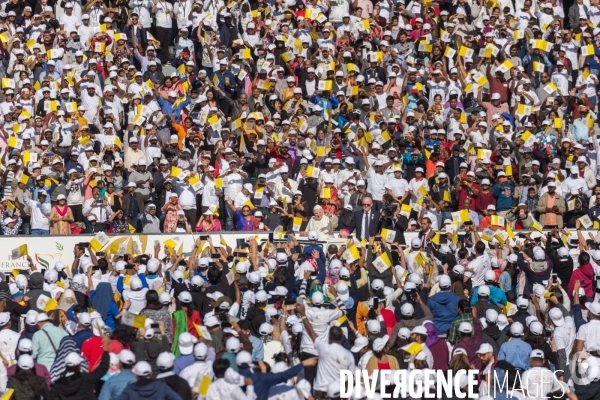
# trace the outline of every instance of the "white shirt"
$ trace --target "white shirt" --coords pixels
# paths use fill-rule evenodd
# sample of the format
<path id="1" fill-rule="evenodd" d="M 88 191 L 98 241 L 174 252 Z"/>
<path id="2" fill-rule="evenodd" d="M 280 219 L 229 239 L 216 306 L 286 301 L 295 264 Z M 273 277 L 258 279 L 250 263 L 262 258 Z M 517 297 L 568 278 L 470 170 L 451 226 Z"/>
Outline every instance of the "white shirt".
<path id="1" fill-rule="evenodd" d="M 428 192 L 429 191 L 429 187 L 427 179 L 423 178 L 419 181 L 415 178 L 412 178 L 408 185 L 408 189 L 412 191 L 413 193 L 417 193 L 418 192 L 420 187 L 422 186 L 426 188 Z M 415 196 L 411 196 L 411 198 L 410 203 L 412 207 L 417 202 L 417 198 Z"/>
<path id="2" fill-rule="evenodd" d="M 61 15 L 59 22 L 60 25 L 64 25 L 64 31 L 67 32 L 77 31 L 77 25 L 79 25 L 79 19 L 73 12 L 71 16 L 69 16 L 65 13 L 66 14 Z"/>
<path id="3" fill-rule="evenodd" d="M 593 26 L 597 26 L 600 22 L 600 10 L 599 8 L 595 6 L 590 6 L 592 7 L 588 7 L 588 12 L 587 14 L 590 21 L 591 23 L 592 21 Z"/>
<path id="4" fill-rule="evenodd" d="M 245 195 L 240 191 L 235 197 L 233 200 L 234 202 L 234 206 L 237 210 L 237 208 L 242 208 L 246 202 L 246 201 L 250 200 L 251 202 L 251 198 Z"/>
<path id="5" fill-rule="evenodd" d="M 173 6 L 165 1 L 159 1 L 156 3 L 155 18 L 157 27 L 165 28 L 169 29 L 172 28 L 172 21 L 171 17 L 169 13 L 173 11 Z"/>
<path id="6" fill-rule="evenodd" d="M 479 256 L 474 259 L 468 264 L 467 268 L 473 270 L 471 278 L 472 282 L 472 287 L 475 288 L 479 286 L 484 284 L 484 276 L 486 271 L 490 269 L 490 262 L 488 257 L 484 253 L 484 255 Z"/>
<path id="7" fill-rule="evenodd" d="M 257 397 L 254 391 L 254 387 L 252 385 L 246 387 L 246 394 L 239 385 L 227 383 L 224 378 L 219 378 L 210 384 L 206 398 L 206 400 L 220 400 L 225 399 L 248 400 L 255 400 Z"/>
<path id="8" fill-rule="evenodd" d="M 176 18 L 178 29 L 180 29 L 191 26 L 192 21 L 187 18 L 192 9 L 192 3 L 190 0 L 186 0 L 182 2 L 178 1 L 174 3 L 173 10 Z"/>
<path id="9" fill-rule="evenodd" d="M 89 96 L 88 91 L 82 88 L 80 97 L 82 101 L 82 104 L 86 106 L 87 110 L 85 112 L 84 116 L 88 121 L 89 123 L 93 123 L 93 121 L 97 120 L 97 116 L 100 102 L 100 97 L 96 94 L 93 96 Z M 96 93 L 98 93 L 98 89 L 96 89 Z"/>
<path id="10" fill-rule="evenodd" d="M 572 70 L 579 70 L 578 61 L 578 50 L 580 46 L 576 41 L 572 39 L 570 43 L 565 43 L 561 44 L 561 49 L 565 51 L 565 55 L 571 62 Z M 567 93 L 566 91 L 562 94 Z"/>
<path id="11" fill-rule="evenodd" d="M 569 365 L 570 358 L 569 355 L 571 352 L 574 343 L 576 332 L 576 328 L 574 324 L 573 320 L 571 316 L 566 316 L 564 325 L 560 327 L 556 326 L 553 334 L 557 351 L 563 349 L 567 355 L 566 361 L 566 365 Z"/>
<path id="12" fill-rule="evenodd" d="M 569 194 L 573 189 L 579 191 L 580 187 L 584 193 L 588 193 L 588 187 L 587 183 L 584 179 L 580 177 L 574 178 L 570 176 L 564 180 L 562 184 L 562 190 L 564 194 Z"/>
<path id="13" fill-rule="evenodd" d="M 49 222 L 48 218 L 51 211 L 51 204 L 47 203 L 40 204 L 42 203 L 30 199 L 24 194 L 23 199 L 25 204 L 31 208 L 31 229 L 49 230 Z"/>
<path id="14" fill-rule="evenodd" d="M 408 189 L 408 183 L 404 178 L 398 179 L 392 177 L 390 178 L 389 178 L 387 184 L 386 182 L 385 188 L 388 189 L 392 190 L 392 192 L 397 198 L 401 198 L 405 193 Z"/>
<path id="15" fill-rule="evenodd" d="M 130 300 L 131 304 L 129 311 L 137 315 L 146 307 L 146 302 L 145 295 L 148 290 L 149 289 L 144 287 L 140 290 L 136 291 L 128 290 L 123 290 L 123 298 L 125 301 Z"/>
<path id="16" fill-rule="evenodd" d="M 385 186 L 387 182 L 388 178 L 385 174 L 380 174 L 376 173 L 374 167 L 370 167 L 368 171 L 368 175 L 369 191 L 373 196 L 373 200 L 381 201 L 383 196 L 385 193 Z"/>
<path id="17" fill-rule="evenodd" d="M 346 370 L 355 371 L 354 357 L 352 353 L 340 345 L 335 343 L 331 343 L 319 337 L 314 344 L 319 356 L 319 362 L 317 366 L 317 372 L 313 390 L 320 391 L 327 391 L 329 383 L 340 380 L 340 370 Z"/>
<path id="18" fill-rule="evenodd" d="M 209 207 L 212 205 L 219 204 L 219 199 L 216 193 L 216 189 L 215 184 L 213 180 L 207 179 L 204 186 L 202 193 L 202 207 Z"/>
<path id="19" fill-rule="evenodd" d="M 433 80 L 429 80 L 425 83 L 429 91 L 429 100 L 430 104 L 433 104 L 435 95 L 439 94 L 442 99 L 442 104 L 446 102 L 446 97 L 445 99 L 447 88 L 447 82 L 441 79 L 440 82 L 436 82 Z"/>
<path id="20" fill-rule="evenodd" d="M 233 200 L 241 191 L 243 186 L 243 180 L 242 176 L 238 173 L 230 173 L 223 179 L 227 184 L 224 190 L 225 199 L 230 198 Z"/>
<path id="21" fill-rule="evenodd" d="M 179 374 L 179 376 L 187 381 L 191 389 L 197 390 L 198 386 L 197 379 L 203 375 L 206 375 L 212 377 L 214 376 L 213 367 L 213 361 L 196 361 L 195 363 L 183 369 Z"/>
<path id="22" fill-rule="evenodd" d="M 290 188 L 286 187 L 283 180 L 279 180 L 275 185 L 275 199 L 286 198 L 287 204 L 291 204 L 294 194 L 298 187 L 298 183 L 294 180 L 288 177 L 288 181 Z"/>
<path id="23" fill-rule="evenodd" d="M 196 194 L 192 186 L 184 182 L 178 182 L 176 185 L 176 189 L 179 196 L 179 203 L 183 210 L 187 210 L 196 209 Z"/>
<path id="24" fill-rule="evenodd" d="M 568 93 L 569 80 L 569 76 L 567 72 L 566 68 L 563 68 L 562 73 L 557 70 L 551 74 L 551 81 L 556 85 L 558 89 L 560 89 L 562 94 Z"/>
<path id="25" fill-rule="evenodd" d="M 84 202 L 82 210 L 83 214 L 87 214 L 91 213 L 95 215 L 98 223 L 106 223 L 112 214 L 112 209 L 108 203 L 104 206 L 101 199 L 97 200 L 97 204 L 94 206 L 91 205 L 96 201 L 93 197 Z"/>
<path id="26" fill-rule="evenodd" d="M 592 320 L 587 323 L 581 326 L 578 331 L 576 335 L 576 339 L 583 341 L 583 350 L 590 352 L 600 350 L 600 320 Z"/>
<path id="27" fill-rule="evenodd" d="M 578 91 L 586 94 L 589 99 L 596 96 L 595 84 L 594 79 L 597 79 L 596 75 L 590 74 L 585 80 L 582 74 L 578 76 L 575 86 L 582 86 Z"/>
<path id="28" fill-rule="evenodd" d="M 304 304 L 306 308 L 306 315 L 309 320 L 314 331 L 318 336 L 318 340 L 322 340 L 324 343 L 328 343 L 329 326 L 331 321 L 336 320 L 344 314 L 339 310 L 334 310 L 308 306 L 305 300 Z M 305 328 L 303 328 L 303 331 L 301 347 L 301 351 L 307 352 L 322 357 L 323 353 L 317 349 L 315 343 L 314 344 Z"/>
<path id="29" fill-rule="evenodd" d="M 5 359 L 10 362 L 12 360 L 16 362 L 15 353 L 20 336 L 17 332 L 15 332 L 11 329 L 4 329 L 0 331 L 0 348 Z"/>

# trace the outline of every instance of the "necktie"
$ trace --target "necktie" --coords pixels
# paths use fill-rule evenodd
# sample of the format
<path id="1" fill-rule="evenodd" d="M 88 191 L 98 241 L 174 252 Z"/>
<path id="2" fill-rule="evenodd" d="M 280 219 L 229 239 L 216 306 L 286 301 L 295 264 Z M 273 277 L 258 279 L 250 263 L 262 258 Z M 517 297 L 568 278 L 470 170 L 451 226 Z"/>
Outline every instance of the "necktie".
<path id="1" fill-rule="evenodd" d="M 367 213 L 364 213 L 363 224 L 363 238 L 365 239 L 369 239 L 369 212 L 365 212 Z"/>

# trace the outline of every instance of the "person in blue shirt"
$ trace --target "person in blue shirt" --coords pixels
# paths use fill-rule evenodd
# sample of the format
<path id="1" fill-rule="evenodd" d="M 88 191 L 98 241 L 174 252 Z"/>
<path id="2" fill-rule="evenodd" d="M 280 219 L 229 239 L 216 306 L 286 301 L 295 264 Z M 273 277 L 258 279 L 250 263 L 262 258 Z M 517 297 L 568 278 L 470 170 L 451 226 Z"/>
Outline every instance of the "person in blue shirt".
<path id="1" fill-rule="evenodd" d="M 508 178 L 504 172 L 500 172 L 498 175 L 498 181 L 494 185 L 492 190 L 492 194 L 496 200 L 496 211 L 498 212 L 507 211 L 511 209 L 512 203 L 512 196 L 515 188 L 513 183 L 507 179 Z"/>
<path id="2" fill-rule="evenodd" d="M 33 200 L 40 202 L 39 201 L 39 194 L 43 189 L 47 194 L 45 203 L 51 203 L 51 194 L 53 189 L 52 184 L 45 187 L 45 180 L 41 174 L 35 180 L 35 184 L 32 189 L 33 193 Z M 37 165 L 34 165 L 34 169 L 36 169 Z M 30 178 L 30 182 L 32 181 Z"/>
<path id="3" fill-rule="evenodd" d="M 439 276 L 439 282 L 440 292 L 430 297 L 427 303 L 427 306 L 431 311 L 433 315 L 433 322 L 438 334 L 445 335 L 450 328 L 453 322 L 458 316 L 457 308 L 460 297 L 451 292 L 452 284 L 451 279 L 446 275 Z"/>
<path id="4" fill-rule="evenodd" d="M 177 340 L 179 345 L 180 354 L 174 361 L 174 373 L 178 374 L 184 369 L 189 366 L 193 364 L 196 360 L 194 353 L 194 349 L 195 341 L 193 336 L 188 332 L 182 332 L 179 336 Z M 204 358 L 206 355 L 204 353 Z"/>
<path id="5" fill-rule="evenodd" d="M 270 387 L 283 383 L 299 374 L 304 368 L 316 365 L 317 357 L 311 357 L 292 367 L 283 372 L 275 374 L 273 373 L 255 373 L 252 369 L 252 356 L 246 351 L 240 351 L 236 357 L 236 363 L 239 369 L 240 376 L 241 375 L 252 379 L 257 400 L 267 400 Z"/>
<path id="6" fill-rule="evenodd" d="M 330 96 L 330 91 L 323 91 L 319 97 L 316 93 L 318 92 L 314 91 L 316 92 L 309 98 L 309 102 L 315 105 L 321 106 L 322 110 L 320 115 L 324 117 L 327 112 L 331 112 L 334 109 L 338 108 L 339 104 L 339 100 L 338 100 L 337 96 Z"/>
<path id="7" fill-rule="evenodd" d="M 507 302 L 506 294 L 503 290 L 499 288 L 494 286 L 496 275 L 493 270 L 489 270 L 485 272 L 484 278 L 485 284 L 489 289 L 490 294 L 487 300 L 489 304 L 506 306 Z M 481 287 L 476 287 L 473 292 L 470 303 L 473 305 L 478 302 L 478 292 Z"/>
<path id="8" fill-rule="evenodd" d="M 125 349 L 120 352 L 118 356 L 120 364 L 121 370 L 118 374 L 114 375 L 108 379 L 106 381 L 102 387 L 98 400 L 109 400 L 117 398 L 129 384 L 137 381 L 137 379 L 131 370 L 135 363 L 135 355 L 129 350 Z"/>
<path id="9" fill-rule="evenodd" d="M 90 314 L 86 312 L 82 312 L 77 315 L 78 321 L 78 330 L 72 337 L 75 341 L 78 348 L 81 350 L 83 342 L 92 337 L 93 337 L 93 332 L 90 328 L 91 324 L 91 319 Z"/>
<path id="10" fill-rule="evenodd" d="M 124 275 L 120 275 L 118 279 L 117 285 L 117 289 L 121 295 L 124 289 Z M 137 275 L 140 279 L 142 283 L 142 286 L 146 288 L 150 288 L 145 278 L 145 274 L 137 274 Z M 134 269 L 126 269 L 126 274 L 129 275 L 135 275 L 136 270 Z"/>
<path id="11" fill-rule="evenodd" d="M 83 174 L 85 171 L 84 167 L 78 162 L 79 152 L 75 151 L 72 151 L 69 156 L 69 158 L 67 162 L 66 160 L 65 167 L 65 171 L 69 171 L 73 169 L 78 173 L 79 173 Z"/>
<path id="12" fill-rule="evenodd" d="M 157 92 L 156 94 L 156 98 L 159 105 L 169 118 L 173 118 L 176 123 L 180 123 L 182 113 L 181 110 L 189 104 L 191 100 L 191 96 L 186 96 L 184 100 L 179 102 L 179 104 L 176 103 L 178 99 L 177 96 L 177 92 L 171 90 L 168 94 L 168 100 L 164 100 Z"/>
<path id="13" fill-rule="evenodd" d="M 424 147 L 433 153 L 435 151 L 436 147 L 436 146 L 440 146 L 440 141 L 438 140 L 437 133 L 437 129 L 436 131 L 435 129 L 430 131 L 429 136 L 426 140 L 425 145 Z M 429 129 L 424 127 L 424 131 L 429 131 Z"/>
<path id="14" fill-rule="evenodd" d="M 230 70 L 228 70 L 228 64 L 227 60 L 223 59 L 219 61 L 219 70 L 213 72 L 210 79 L 219 90 L 215 93 L 215 97 L 219 102 L 219 108 L 223 113 L 224 115 L 228 115 L 230 107 L 227 97 L 232 98 L 236 92 L 237 88 L 236 78 Z"/>
<path id="15" fill-rule="evenodd" d="M 587 140 L 589 136 L 588 118 L 596 122 L 597 117 L 595 113 L 587 108 L 588 107 L 584 105 L 580 105 L 579 108 L 580 113 L 579 118 L 575 119 L 571 127 L 571 133 L 575 138 L 577 142 L 581 142 L 583 140 Z"/>
<path id="16" fill-rule="evenodd" d="M 121 314 L 114 300 L 114 293 L 111 284 L 107 282 L 100 282 L 95 290 L 90 290 L 90 298 L 92 307 L 101 314 L 103 322 L 114 331 L 116 324 L 116 320 Z"/>
<path id="17" fill-rule="evenodd" d="M 511 338 L 510 340 L 502 344 L 498 356 L 498 360 L 504 360 L 510 363 L 515 369 L 523 371 L 530 368 L 529 360 L 529 356 L 532 350 L 531 346 L 521 339 L 524 333 L 524 326 L 519 322 L 514 322 L 510 328 Z"/>

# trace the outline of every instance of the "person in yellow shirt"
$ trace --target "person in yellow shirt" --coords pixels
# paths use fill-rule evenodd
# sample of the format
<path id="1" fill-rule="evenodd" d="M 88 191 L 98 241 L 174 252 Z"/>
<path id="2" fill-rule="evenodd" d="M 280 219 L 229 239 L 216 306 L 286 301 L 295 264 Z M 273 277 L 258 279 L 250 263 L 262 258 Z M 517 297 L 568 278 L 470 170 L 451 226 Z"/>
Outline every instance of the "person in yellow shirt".
<path id="1" fill-rule="evenodd" d="M 81 105 L 78 109 L 76 116 L 76 118 L 79 124 L 79 127 L 75 133 L 76 137 L 80 138 L 79 137 L 86 134 L 86 133 L 89 135 L 89 125 L 88 120 L 84 117 L 86 110 L 87 112 L 87 108 L 85 105 Z M 87 132 L 83 134 L 84 129 L 86 129 L 87 127 Z"/>

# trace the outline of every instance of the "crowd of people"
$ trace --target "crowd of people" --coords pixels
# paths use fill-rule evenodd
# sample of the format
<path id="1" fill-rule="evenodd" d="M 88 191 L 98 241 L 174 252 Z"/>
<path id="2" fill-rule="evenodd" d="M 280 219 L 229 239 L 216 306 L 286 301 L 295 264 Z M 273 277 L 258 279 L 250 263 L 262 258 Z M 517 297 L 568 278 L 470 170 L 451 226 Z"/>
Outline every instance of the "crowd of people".
<path id="1" fill-rule="evenodd" d="M 27 258 L 30 267 L 0 274 L 0 393 L 11 399 L 157 399 L 336 400 L 349 390 L 351 399 L 374 398 L 364 389 L 376 385 L 376 398 L 395 389 L 376 378 L 379 371 L 477 371 L 476 396 L 482 400 L 518 398 L 600 400 L 600 234 L 600 170 L 597 129 L 600 61 L 600 3 L 596 0 L 557 1 L 305 0 L 175 0 L 8 0 L 0 4 L 0 235 L 9 236 L 89 234 L 73 248 L 73 260 L 42 266 L 21 247 L 12 254 Z M 194 233 L 193 248 L 169 240 L 150 249 L 133 246 L 133 241 L 106 244 L 106 234 L 155 234 Z M 269 232 L 266 242 L 241 234 L 234 246 L 219 238 L 219 232 Z M 340 371 L 368 371 L 359 384 L 347 388 L 340 381 Z M 454 383 L 462 394 L 468 389 L 465 375 Z M 430 390 L 426 379 L 414 386 Z"/>

